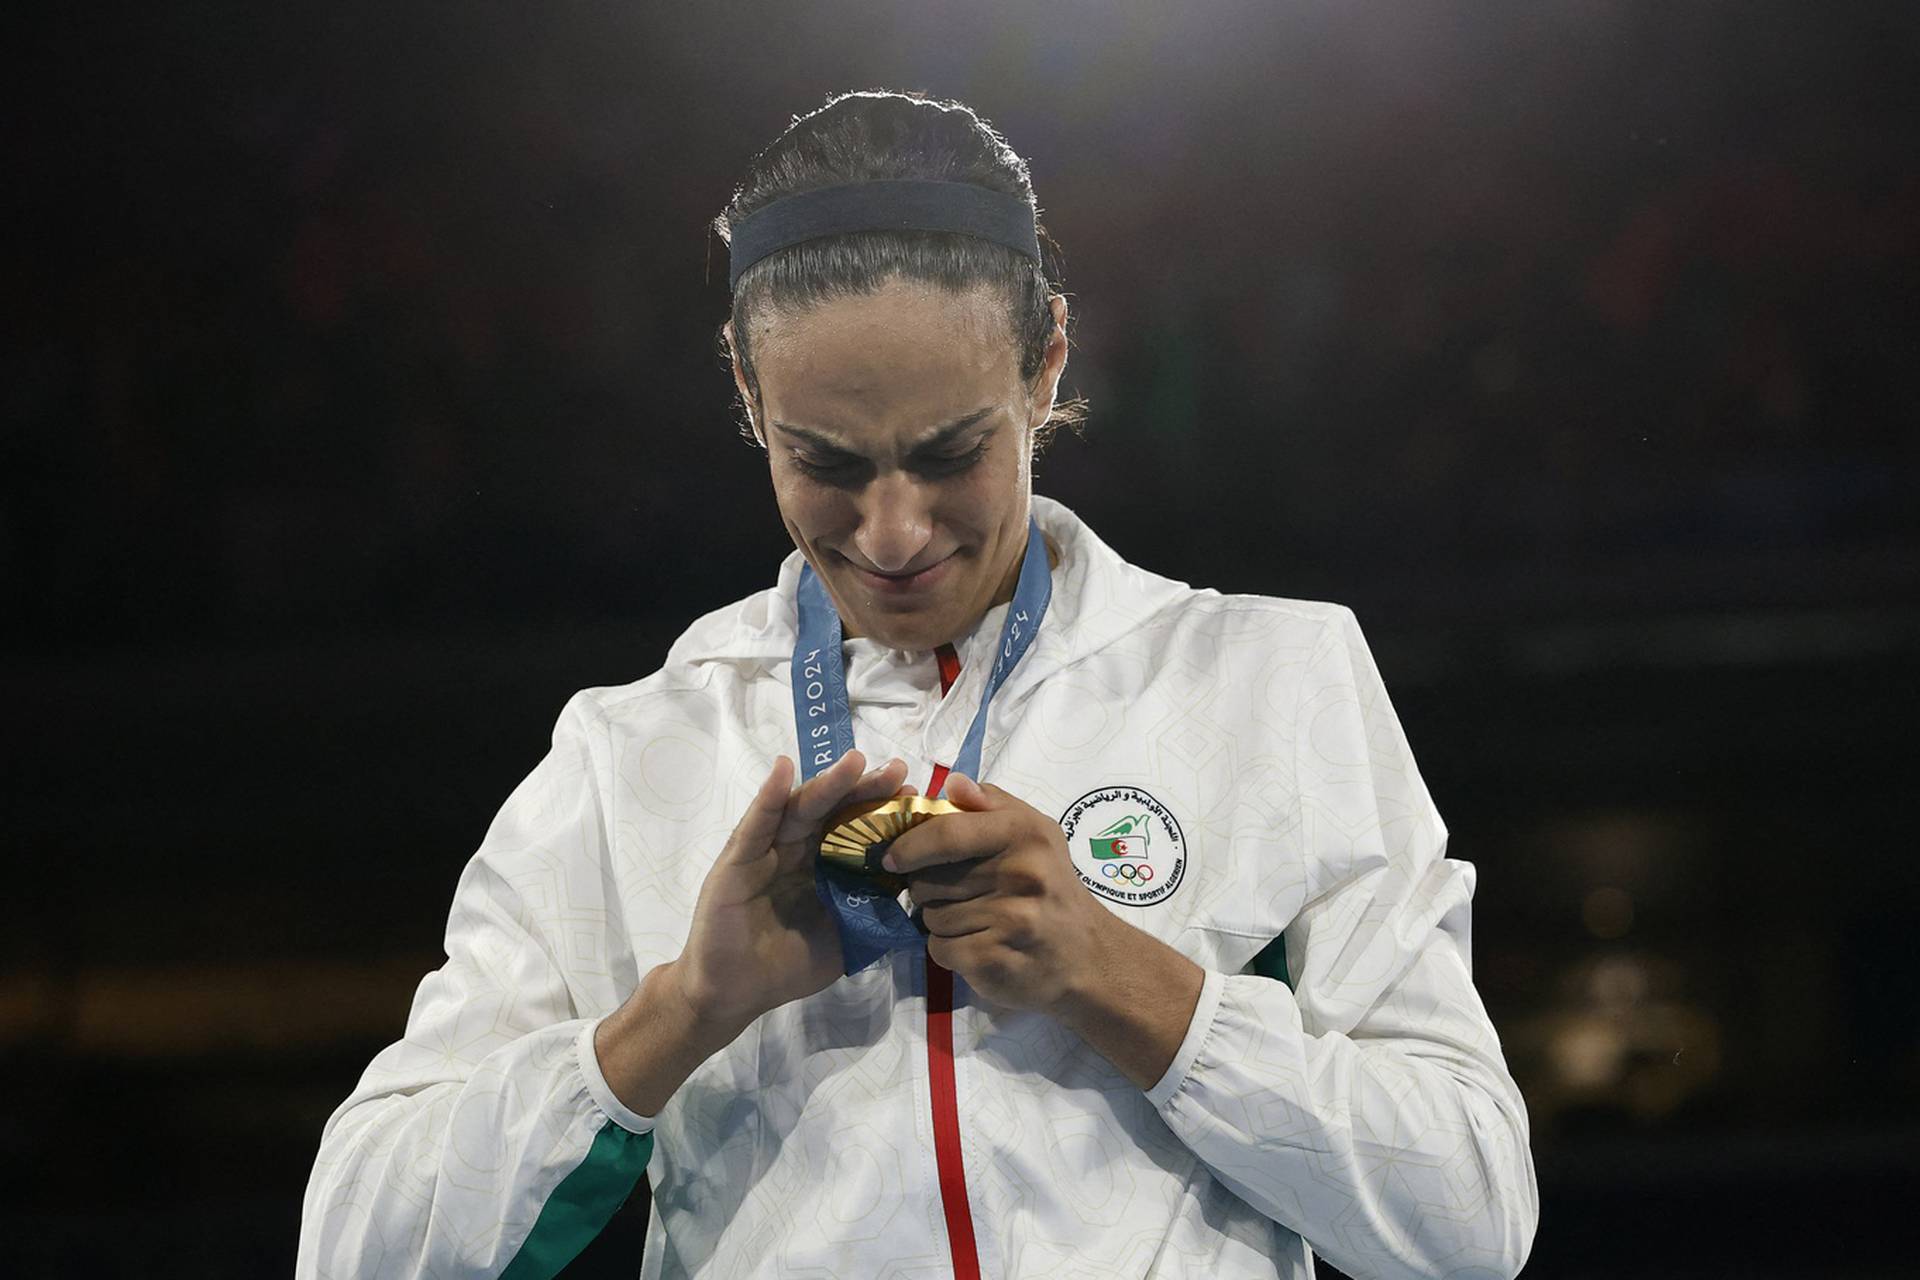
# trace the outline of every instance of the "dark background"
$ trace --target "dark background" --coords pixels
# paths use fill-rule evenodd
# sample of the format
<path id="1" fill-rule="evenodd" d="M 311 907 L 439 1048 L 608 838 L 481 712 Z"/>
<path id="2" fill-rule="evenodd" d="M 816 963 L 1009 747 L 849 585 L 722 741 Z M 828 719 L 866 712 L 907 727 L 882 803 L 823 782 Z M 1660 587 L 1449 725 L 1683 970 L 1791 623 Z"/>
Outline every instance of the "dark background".
<path id="1" fill-rule="evenodd" d="M 1894 1276 L 1912 1261 L 1903 1221 L 1920 1161 L 1920 1002 L 1911 728 L 1920 628 L 1920 462 L 1912 406 L 1920 357 L 1920 23 L 1911 4 L 760 4 L 291 3 L 8 17 L 5 363 L 0 377 L 6 873 L 0 927 L 0 1270 L 16 1275 L 285 1275 L 318 1131 L 434 965 L 454 878 L 574 689 L 644 676 L 690 618 L 768 583 L 786 547 L 758 454 L 738 440 L 713 332 L 725 316 L 725 248 L 706 231 L 753 152 L 833 90 L 884 85 L 964 98 L 1028 156 L 1079 321 L 1064 388 L 1092 400 L 1091 429 L 1043 458 L 1037 482 L 1145 567 L 1225 589 L 1340 601 L 1357 609 L 1460 857 L 1477 862 L 1476 975 L 1530 1104 L 1545 1209 L 1529 1276 Z M 645 1206 L 632 1205 L 579 1270 L 633 1275 Z"/>

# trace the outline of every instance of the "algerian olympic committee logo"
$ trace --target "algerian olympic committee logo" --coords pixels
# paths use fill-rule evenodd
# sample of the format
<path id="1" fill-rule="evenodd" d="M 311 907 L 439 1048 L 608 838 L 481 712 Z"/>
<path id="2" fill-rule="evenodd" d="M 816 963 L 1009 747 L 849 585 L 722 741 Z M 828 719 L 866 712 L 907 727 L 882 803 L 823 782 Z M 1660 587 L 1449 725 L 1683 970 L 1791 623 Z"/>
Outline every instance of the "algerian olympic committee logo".
<path id="1" fill-rule="evenodd" d="M 1101 897 L 1130 906 L 1148 906 L 1167 898 L 1179 884 L 1185 871 L 1186 853 L 1182 832 L 1174 816 L 1148 792 L 1129 786 L 1112 786 L 1091 791 L 1071 804 L 1059 820 L 1076 870 L 1084 884 Z"/>

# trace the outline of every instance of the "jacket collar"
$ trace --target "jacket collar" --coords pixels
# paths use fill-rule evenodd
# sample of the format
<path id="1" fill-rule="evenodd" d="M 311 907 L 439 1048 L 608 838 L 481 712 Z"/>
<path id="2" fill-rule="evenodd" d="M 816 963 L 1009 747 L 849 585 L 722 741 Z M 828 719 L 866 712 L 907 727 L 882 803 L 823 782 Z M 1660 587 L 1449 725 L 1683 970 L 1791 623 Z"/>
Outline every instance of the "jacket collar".
<path id="1" fill-rule="evenodd" d="M 1036 493 L 1032 499 L 1034 515 L 1061 555 L 1053 571 L 1053 596 L 1039 635 L 1000 695 L 1009 700 L 1050 674 L 1069 667 L 1130 633 L 1189 590 L 1185 584 L 1151 574 L 1127 563 L 1064 504 Z M 797 631 L 796 591 L 804 558 L 796 549 L 784 559 L 774 586 L 700 618 L 671 646 L 667 665 L 717 663 L 775 670 L 785 680 Z M 853 702 L 909 696 L 933 666 L 927 654 L 894 650 L 869 640 L 849 641 L 848 687 Z M 987 663 L 1008 606 L 1001 604 L 988 611 L 972 631 L 954 641 L 962 662 L 962 686 Z"/>

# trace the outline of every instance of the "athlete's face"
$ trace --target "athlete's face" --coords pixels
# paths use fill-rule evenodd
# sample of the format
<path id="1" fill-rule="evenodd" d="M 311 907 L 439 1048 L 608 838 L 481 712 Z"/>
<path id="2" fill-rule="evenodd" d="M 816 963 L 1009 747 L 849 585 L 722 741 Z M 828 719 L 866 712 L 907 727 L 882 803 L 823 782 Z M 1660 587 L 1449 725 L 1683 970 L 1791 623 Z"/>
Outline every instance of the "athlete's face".
<path id="1" fill-rule="evenodd" d="M 757 324 L 751 343 L 762 398 L 755 402 L 735 368 L 757 432 L 768 448 L 773 489 L 786 528 L 831 595 L 848 634 L 869 636 L 897 649 L 930 649 L 968 631 L 993 604 L 1010 596 L 1027 540 L 1033 435 L 1050 413 L 1065 353 L 1064 299 L 1055 299 L 1056 332 L 1045 366 L 1031 385 L 1023 381 L 1004 303 L 986 291 L 958 294 L 896 279 L 870 295 L 831 301 Z"/>

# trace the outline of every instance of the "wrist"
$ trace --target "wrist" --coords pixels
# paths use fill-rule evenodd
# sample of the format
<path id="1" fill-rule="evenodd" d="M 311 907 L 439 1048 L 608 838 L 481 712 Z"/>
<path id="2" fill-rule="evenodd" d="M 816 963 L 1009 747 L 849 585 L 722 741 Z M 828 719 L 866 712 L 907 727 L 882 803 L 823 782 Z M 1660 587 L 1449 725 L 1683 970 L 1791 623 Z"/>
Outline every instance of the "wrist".
<path id="1" fill-rule="evenodd" d="M 1088 904 L 1093 908 L 1075 951 L 1075 961 L 1063 974 L 1059 993 L 1046 1012 L 1069 1029 L 1078 1032 L 1082 1025 L 1105 1017 L 1113 991 L 1112 974 L 1129 968 L 1129 941 L 1136 945 L 1143 939 L 1140 932 L 1090 899 Z"/>
<path id="2" fill-rule="evenodd" d="M 623 1005 L 603 1019 L 594 1030 L 593 1049 L 604 1081 L 623 1105 L 641 1116 L 654 1116 L 693 1071 L 737 1036 L 739 1029 L 702 1017 L 685 992 L 677 960 L 653 967 Z"/>
<path id="3" fill-rule="evenodd" d="M 654 970 L 661 984 L 660 998 L 671 1003 L 688 1036 L 717 1049 L 731 1043 L 765 1009 L 744 1009 L 739 1006 L 739 985 L 715 981 L 690 964 L 684 953 Z"/>
<path id="4" fill-rule="evenodd" d="M 650 993 L 676 1039 L 706 1057 L 730 1044 L 752 1019 L 743 1020 L 714 1009 L 710 1003 L 699 999 L 688 982 L 684 956 L 655 967 L 641 984 L 641 990 L 653 985 L 655 989 Z"/>
<path id="5" fill-rule="evenodd" d="M 1101 908 L 1108 924 L 1097 930 L 1049 1013 L 1145 1090 L 1162 1077 L 1186 1036 L 1205 981 L 1205 971 L 1189 957 Z M 1111 980 L 1115 972 L 1126 972 L 1130 980 L 1122 985 Z"/>

